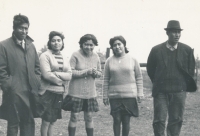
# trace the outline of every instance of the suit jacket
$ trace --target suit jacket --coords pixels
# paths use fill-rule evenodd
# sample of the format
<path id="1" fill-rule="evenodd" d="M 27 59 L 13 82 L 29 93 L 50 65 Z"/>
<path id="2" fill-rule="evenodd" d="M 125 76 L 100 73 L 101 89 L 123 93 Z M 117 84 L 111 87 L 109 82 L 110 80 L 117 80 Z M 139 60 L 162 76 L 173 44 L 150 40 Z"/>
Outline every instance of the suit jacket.
<path id="1" fill-rule="evenodd" d="M 162 73 L 168 64 L 167 54 L 164 50 L 166 47 L 166 42 L 163 43 L 153 47 L 149 55 L 147 63 L 147 72 L 153 84 L 152 95 L 153 96 L 155 96 L 159 91 L 159 86 L 157 85 L 158 81 L 163 80 L 159 78 L 162 74 Z M 187 45 L 186 45 L 182 43 L 178 42 L 177 55 L 176 59 L 178 66 L 180 70 L 184 76 L 186 80 L 187 86 L 187 90 L 185 90 L 189 92 L 193 92 L 197 90 L 196 84 L 193 78 L 194 74 L 195 66 L 195 59 L 193 53 L 193 49 Z"/>
<path id="2" fill-rule="evenodd" d="M 22 92 L 29 90 L 35 93 L 37 93 L 38 90 L 40 86 L 40 69 L 39 60 L 35 47 L 32 42 L 34 41 L 31 38 L 27 36 L 25 40 L 26 47 L 24 50 L 20 45 L 16 44 L 14 36 L 13 36 L 1 42 L 0 43 L 0 80 L 1 88 L 3 92 L 2 104 L 0 110 L 0 118 L 6 119 L 10 118 L 10 107 L 14 108 L 16 103 L 18 103 L 17 99 L 16 101 L 16 96 L 20 97 L 23 102 L 27 107 L 27 109 L 30 109 L 29 98 L 26 97 L 28 96 L 23 95 Z M 17 119 L 18 118 L 13 115 L 13 117 Z M 26 114 L 29 115 L 29 113 Z"/>

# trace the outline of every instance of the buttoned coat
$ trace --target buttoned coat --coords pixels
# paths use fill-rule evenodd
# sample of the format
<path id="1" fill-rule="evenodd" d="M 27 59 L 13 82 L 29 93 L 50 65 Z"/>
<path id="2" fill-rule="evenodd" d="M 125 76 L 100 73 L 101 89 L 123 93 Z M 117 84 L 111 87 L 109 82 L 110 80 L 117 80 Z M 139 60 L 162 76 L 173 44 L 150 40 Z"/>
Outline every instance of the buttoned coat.
<path id="1" fill-rule="evenodd" d="M 34 41 L 31 38 L 27 36 L 25 40 L 26 48 L 24 49 L 19 45 L 15 42 L 14 36 L 0 42 L 0 80 L 1 88 L 3 92 L 2 99 L 2 104 L 0 108 L 0 118 L 8 120 L 11 117 L 17 120 L 18 116 L 13 113 L 11 114 L 9 110 L 16 107 L 15 106 L 16 102 L 17 102 L 16 98 L 20 98 L 20 101 L 23 101 L 23 105 L 24 103 L 29 110 L 26 112 L 31 112 L 31 110 L 34 111 L 34 109 L 30 109 L 30 105 L 29 100 L 26 95 L 24 95 L 23 91 L 28 91 L 25 89 L 27 89 L 34 93 L 37 93 L 38 89 L 40 86 L 40 68 L 38 56 L 35 47 L 32 42 Z M 32 116 L 32 113 L 27 113 L 27 118 L 29 118 L 28 115 Z"/>
<path id="2" fill-rule="evenodd" d="M 168 64 L 167 53 L 164 51 L 166 47 L 167 42 L 165 42 L 163 43 L 153 47 L 149 55 L 147 63 L 147 72 L 153 84 L 152 95 L 153 96 L 155 96 L 159 91 L 158 81 L 159 82 L 164 79 L 161 79 L 160 76 L 162 75 Z M 189 92 L 193 92 L 197 90 L 196 84 L 193 78 L 194 74 L 195 66 L 195 59 L 193 53 L 193 49 L 187 45 L 182 43 L 178 42 L 177 53 L 176 61 L 179 69 L 181 71 L 185 78 L 186 79 L 187 87 L 186 91 Z"/>

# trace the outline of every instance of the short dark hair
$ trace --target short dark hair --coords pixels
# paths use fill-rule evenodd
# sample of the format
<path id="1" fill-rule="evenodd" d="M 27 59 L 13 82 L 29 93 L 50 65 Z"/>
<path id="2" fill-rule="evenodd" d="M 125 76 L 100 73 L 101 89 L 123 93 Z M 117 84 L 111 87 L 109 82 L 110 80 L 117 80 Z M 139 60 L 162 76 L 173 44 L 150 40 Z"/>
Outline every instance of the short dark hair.
<path id="1" fill-rule="evenodd" d="M 58 36 L 62 39 L 63 45 L 61 49 L 59 50 L 63 50 L 64 48 L 64 43 L 63 39 L 65 38 L 63 34 L 59 32 L 55 31 L 51 31 L 49 34 L 49 39 L 47 44 L 48 48 L 48 49 L 52 49 L 51 44 L 51 40 L 54 36 Z"/>
<path id="2" fill-rule="evenodd" d="M 13 19 L 13 29 L 15 29 L 20 25 L 24 23 L 27 23 L 29 27 L 29 25 L 30 25 L 28 17 L 24 15 L 18 14 L 20 15 L 15 15 Z"/>
<path id="3" fill-rule="evenodd" d="M 129 52 L 126 46 L 126 41 L 123 36 L 116 36 L 112 38 L 111 38 L 109 42 L 111 50 L 113 47 L 113 45 L 116 40 L 117 40 L 121 41 L 124 45 L 125 49 L 125 53 L 128 53 Z"/>
<path id="4" fill-rule="evenodd" d="M 83 44 L 84 43 L 89 40 L 92 40 L 95 45 L 98 46 L 98 42 L 96 38 L 93 34 L 85 34 L 85 35 L 81 37 L 79 43 L 81 49 Z"/>

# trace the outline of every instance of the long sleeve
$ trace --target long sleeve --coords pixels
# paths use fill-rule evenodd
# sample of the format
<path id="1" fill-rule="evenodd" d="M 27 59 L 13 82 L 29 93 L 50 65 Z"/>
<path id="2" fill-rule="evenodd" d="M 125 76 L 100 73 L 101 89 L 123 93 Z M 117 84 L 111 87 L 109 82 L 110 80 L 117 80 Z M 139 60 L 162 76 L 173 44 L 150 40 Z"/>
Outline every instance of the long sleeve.
<path id="1" fill-rule="evenodd" d="M 36 53 L 35 58 L 35 74 L 39 76 L 41 75 L 40 67 L 40 63 L 39 58 L 35 49 L 35 55 Z"/>
<path id="2" fill-rule="evenodd" d="M 1 84 L 7 80 L 9 79 L 8 69 L 7 65 L 8 67 L 8 64 L 6 55 L 4 47 L 1 45 L 0 46 L 0 84 Z"/>
<path id="3" fill-rule="evenodd" d="M 72 74 L 72 72 L 70 71 L 66 71 L 68 72 L 55 72 L 55 75 L 60 78 L 60 79 L 64 81 L 68 81 L 71 80 Z"/>
<path id="4" fill-rule="evenodd" d="M 55 72 L 56 76 L 57 76 L 64 81 L 68 81 L 71 80 L 72 76 L 72 72 L 71 67 L 69 63 L 68 59 L 63 58 L 64 60 L 64 67 L 63 72 Z"/>
<path id="5" fill-rule="evenodd" d="M 88 69 L 80 70 L 78 70 L 76 69 L 77 59 L 74 54 L 71 56 L 70 63 L 72 71 L 72 76 L 75 77 L 83 77 L 87 76 L 87 73 Z"/>
<path id="6" fill-rule="evenodd" d="M 42 55 L 41 53 L 40 60 L 40 67 L 43 78 L 48 81 L 57 85 L 62 85 L 62 80 L 58 78 L 55 74 L 56 73 L 52 71 L 51 68 L 50 63 L 50 59 L 47 55 L 43 53 Z"/>
<path id="7" fill-rule="evenodd" d="M 109 87 L 110 73 L 109 66 L 109 62 L 108 59 L 105 63 L 104 69 L 103 84 L 103 88 L 102 86 L 103 90 L 103 97 L 104 99 L 108 98 L 108 91 Z"/>
<path id="8" fill-rule="evenodd" d="M 155 55 L 154 48 L 153 48 L 150 53 L 147 61 L 147 65 L 146 69 L 147 67 L 147 72 L 153 84 L 154 78 L 156 67 L 156 60 Z"/>
<path id="9" fill-rule="evenodd" d="M 189 68 L 188 66 L 188 71 L 191 77 L 192 76 L 193 77 L 194 76 L 195 66 L 195 60 L 193 52 L 195 50 L 191 49 L 188 60 L 189 60 L 188 64 Z"/>
<path id="10" fill-rule="evenodd" d="M 142 72 L 141 72 L 139 64 L 136 59 L 133 58 L 128 54 L 125 55 L 121 57 L 119 57 L 113 56 L 106 60 L 104 71 L 103 84 L 103 97 L 104 99 L 109 98 L 109 99 L 116 98 L 135 98 L 138 96 L 143 96 L 143 85 Z"/>
<path id="11" fill-rule="evenodd" d="M 140 67 L 140 66 L 137 60 L 135 60 L 135 68 L 134 66 L 135 72 L 135 77 L 137 88 L 137 92 L 138 96 L 144 96 L 143 91 L 143 80 L 142 73 Z"/>
<path id="12" fill-rule="evenodd" d="M 0 46 L 0 85 L 3 91 L 7 91 L 9 86 L 10 86 L 11 82 L 11 77 L 9 73 L 8 72 L 8 64 L 6 54 L 5 49 L 1 44 Z"/>
<path id="13" fill-rule="evenodd" d="M 37 54 L 36 49 L 35 50 L 35 69 L 36 81 L 37 79 L 40 87 L 41 79 L 41 74 L 40 65 L 39 58 Z"/>
<path id="14" fill-rule="evenodd" d="M 101 77 L 102 73 L 100 60 L 98 56 L 98 58 L 97 71 L 97 75 L 96 73 L 95 78 L 97 78 Z"/>

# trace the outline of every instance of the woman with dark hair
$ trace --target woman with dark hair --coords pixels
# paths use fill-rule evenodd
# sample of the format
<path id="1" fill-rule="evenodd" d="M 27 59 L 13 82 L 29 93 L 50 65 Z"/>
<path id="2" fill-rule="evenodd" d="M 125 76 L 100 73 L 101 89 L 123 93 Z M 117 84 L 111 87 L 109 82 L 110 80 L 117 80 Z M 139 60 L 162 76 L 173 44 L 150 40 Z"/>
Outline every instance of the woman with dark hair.
<path id="1" fill-rule="evenodd" d="M 52 136 L 53 134 L 53 126 L 57 119 L 61 119 L 61 107 L 63 99 L 63 94 L 67 93 L 68 83 L 72 76 L 71 69 L 68 59 L 64 58 L 61 52 L 64 47 L 64 41 L 63 43 L 64 36 L 61 32 L 52 31 L 49 35 L 49 40 L 47 44 L 48 48 L 47 52 L 42 53 L 40 57 L 40 67 L 42 75 L 42 81 L 40 90 L 39 94 L 41 95 L 42 106 L 43 104 L 45 108 L 44 112 L 41 117 L 42 118 L 41 131 L 41 136 Z"/>
<path id="2" fill-rule="evenodd" d="M 107 59 L 105 65 L 104 73 L 103 92 L 103 102 L 106 106 L 110 104 L 111 110 L 110 114 L 112 115 L 113 119 L 113 127 L 114 135 L 116 136 L 120 136 L 121 126 L 122 123 L 122 136 L 127 136 L 129 135 L 130 125 L 130 118 L 131 116 L 138 117 L 139 115 L 137 100 L 140 101 L 140 100 L 143 95 L 143 84 L 142 75 L 138 61 L 129 55 L 128 52 L 126 45 L 126 40 L 121 36 L 117 36 L 115 37 L 110 39 L 110 44 L 111 48 L 113 51 L 114 55 Z"/>
<path id="3" fill-rule="evenodd" d="M 95 36 L 91 34 L 86 34 L 80 38 L 79 45 L 80 43 L 80 49 L 72 54 L 70 61 L 70 63 L 72 70 L 72 78 L 69 84 L 69 91 L 63 103 L 63 109 L 67 111 L 71 111 L 71 115 L 68 127 L 69 136 L 73 136 L 75 135 L 77 120 L 78 122 L 78 114 L 82 111 L 84 111 L 84 117 L 86 128 L 87 136 L 93 136 L 93 129 L 94 127 L 92 118 L 92 114 L 93 112 L 97 112 L 99 109 L 97 99 L 96 100 L 97 95 L 95 83 L 95 78 L 96 78 L 100 77 L 102 73 L 101 70 L 100 60 L 97 53 L 93 52 L 94 47 L 98 45 L 98 44 L 97 40 Z"/>

